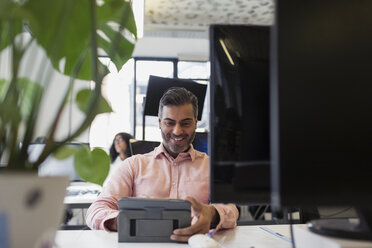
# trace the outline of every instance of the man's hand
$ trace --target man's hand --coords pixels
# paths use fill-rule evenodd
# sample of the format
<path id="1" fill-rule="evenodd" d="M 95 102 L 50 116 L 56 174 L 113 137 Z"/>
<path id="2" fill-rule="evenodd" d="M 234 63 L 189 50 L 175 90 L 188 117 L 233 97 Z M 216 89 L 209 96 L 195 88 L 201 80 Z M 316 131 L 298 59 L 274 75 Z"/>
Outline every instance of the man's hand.
<path id="1" fill-rule="evenodd" d="M 218 224 L 219 220 L 219 215 L 217 211 L 214 206 L 200 203 L 192 197 L 189 196 L 185 199 L 191 203 L 191 208 L 194 218 L 197 218 L 196 222 L 192 221 L 191 226 L 184 228 L 174 230 L 170 238 L 175 241 L 186 242 L 188 241 L 189 237 L 195 234 L 203 234 L 208 233 L 210 229 Z"/>
<path id="2" fill-rule="evenodd" d="M 110 229 L 108 230 L 112 231 L 116 232 L 117 230 L 117 218 L 116 218 L 106 221 L 105 225 L 107 229 Z"/>

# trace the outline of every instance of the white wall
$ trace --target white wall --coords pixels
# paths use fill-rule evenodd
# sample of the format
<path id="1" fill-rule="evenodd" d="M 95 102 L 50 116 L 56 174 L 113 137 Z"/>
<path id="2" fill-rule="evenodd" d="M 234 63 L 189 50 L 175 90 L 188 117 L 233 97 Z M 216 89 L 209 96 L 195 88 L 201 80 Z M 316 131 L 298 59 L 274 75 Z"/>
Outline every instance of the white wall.
<path id="1" fill-rule="evenodd" d="M 183 38 L 157 37 L 143 37 L 137 41 L 133 55 L 137 57 L 143 56 L 144 57 L 163 57 L 178 58 L 184 60 L 206 61 L 209 60 L 209 44 L 207 39 Z"/>

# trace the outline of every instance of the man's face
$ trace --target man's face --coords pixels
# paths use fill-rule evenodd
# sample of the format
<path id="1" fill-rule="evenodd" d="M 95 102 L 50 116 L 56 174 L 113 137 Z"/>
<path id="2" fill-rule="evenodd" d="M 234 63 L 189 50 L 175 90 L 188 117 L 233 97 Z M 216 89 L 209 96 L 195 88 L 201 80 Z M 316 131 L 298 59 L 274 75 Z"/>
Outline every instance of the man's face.
<path id="1" fill-rule="evenodd" d="M 197 124 L 197 120 L 195 119 L 192 104 L 187 104 L 179 106 L 174 106 L 172 105 L 163 107 L 162 118 L 159 118 L 159 124 L 161 131 L 164 145 L 167 150 L 171 156 L 176 157 L 178 156 L 178 154 L 187 150 L 192 142 L 195 136 L 195 131 Z"/>

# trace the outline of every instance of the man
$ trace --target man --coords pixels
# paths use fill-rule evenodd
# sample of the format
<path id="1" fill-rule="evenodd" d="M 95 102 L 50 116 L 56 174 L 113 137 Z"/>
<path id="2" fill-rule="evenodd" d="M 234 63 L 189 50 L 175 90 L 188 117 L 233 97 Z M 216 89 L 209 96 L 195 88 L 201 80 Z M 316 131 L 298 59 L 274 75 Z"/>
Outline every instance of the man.
<path id="1" fill-rule="evenodd" d="M 206 233 L 211 229 L 231 228 L 235 227 L 238 216 L 238 210 L 234 204 L 209 204 L 209 157 L 204 153 L 199 152 L 193 149 L 192 143 L 197 125 L 198 104 L 195 95 L 183 88 L 173 88 L 166 90 L 159 103 L 159 121 L 163 142 L 153 151 L 149 153 L 130 157 L 120 164 L 98 198 L 88 210 L 86 218 L 88 226 L 92 229 L 104 229 L 108 231 L 117 231 L 117 223 L 118 209 L 117 202 L 122 197 L 144 197 L 186 199 L 191 203 L 193 217 L 192 226 L 174 230 L 170 238 L 176 241 L 186 242 L 191 235 L 198 233 Z"/>

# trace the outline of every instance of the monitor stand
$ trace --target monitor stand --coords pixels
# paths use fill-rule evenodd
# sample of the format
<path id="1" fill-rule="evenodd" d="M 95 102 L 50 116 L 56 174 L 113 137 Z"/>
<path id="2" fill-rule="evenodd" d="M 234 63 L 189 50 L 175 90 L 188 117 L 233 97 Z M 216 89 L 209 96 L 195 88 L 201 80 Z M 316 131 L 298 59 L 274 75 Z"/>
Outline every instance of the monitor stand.
<path id="1" fill-rule="evenodd" d="M 349 239 L 364 240 L 372 240 L 372 209 L 357 209 L 358 217 L 360 218 L 351 218 L 329 219 L 321 219 L 309 221 L 307 225 L 310 230 L 315 233 L 328 236 L 339 238 Z"/>

